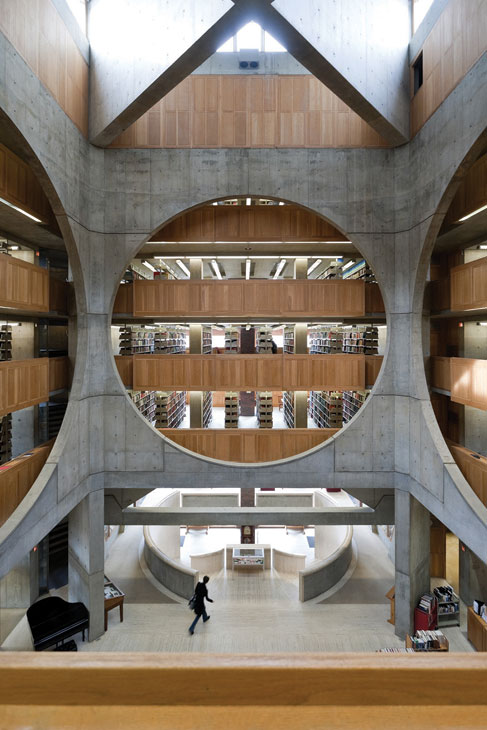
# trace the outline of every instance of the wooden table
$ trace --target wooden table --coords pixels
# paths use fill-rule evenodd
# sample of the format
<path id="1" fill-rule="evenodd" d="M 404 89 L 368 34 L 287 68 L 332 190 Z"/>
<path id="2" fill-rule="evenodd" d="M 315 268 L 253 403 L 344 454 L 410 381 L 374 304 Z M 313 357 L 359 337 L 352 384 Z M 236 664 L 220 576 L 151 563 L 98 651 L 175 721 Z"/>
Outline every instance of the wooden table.
<path id="1" fill-rule="evenodd" d="M 108 619 L 108 612 L 119 605 L 120 611 L 120 622 L 123 622 L 123 603 L 125 595 L 114 583 L 105 577 L 104 590 L 104 625 L 105 631 L 107 631 Z"/>

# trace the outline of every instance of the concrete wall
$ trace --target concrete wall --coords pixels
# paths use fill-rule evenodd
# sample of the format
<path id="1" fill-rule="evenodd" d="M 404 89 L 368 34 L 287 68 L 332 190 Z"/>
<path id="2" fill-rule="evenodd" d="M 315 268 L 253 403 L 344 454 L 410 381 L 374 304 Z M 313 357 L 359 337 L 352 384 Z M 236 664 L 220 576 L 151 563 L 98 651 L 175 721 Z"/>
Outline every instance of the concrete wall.
<path id="1" fill-rule="evenodd" d="M 236 492 L 232 493 L 224 493 L 220 492 L 213 494 L 207 494 L 189 493 L 181 493 L 181 507 L 207 507 L 211 509 L 212 507 L 239 506 L 239 499 L 240 495 Z"/>
<path id="2" fill-rule="evenodd" d="M 477 556 L 465 546 L 460 545 L 459 562 L 460 598 L 468 605 L 472 605 L 475 598 L 487 603 L 487 564 L 477 558 Z"/>
<path id="3" fill-rule="evenodd" d="M 175 526 L 163 525 L 147 527 L 147 529 L 152 542 L 156 545 L 159 550 L 173 560 L 179 560 L 180 556 L 180 529 L 179 525 Z M 179 492 L 173 492 L 164 499 L 159 506 L 168 507 L 180 507 L 180 496 Z"/>
<path id="4" fill-rule="evenodd" d="M 338 550 L 345 540 L 349 530 L 348 526 L 342 525 L 327 525 L 325 526 L 315 525 L 315 560 L 321 560 L 325 559 Z M 332 498 L 320 492 L 314 492 L 314 506 L 319 507 L 328 507 L 335 504 Z"/>
<path id="5" fill-rule="evenodd" d="M 309 507 L 313 506 L 313 493 L 305 494 L 287 492 L 281 493 L 257 492 L 255 503 L 257 507 Z"/>
<path id="6" fill-rule="evenodd" d="M 351 564 L 353 557 L 353 547 L 352 543 L 353 531 L 352 527 L 348 525 L 344 539 L 335 551 L 322 560 L 316 560 L 308 566 L 305 570 L 301 570 L 299 574 L 299 597 L 300 601 L 307 601 L 329 590 L 343 578 Z"/>

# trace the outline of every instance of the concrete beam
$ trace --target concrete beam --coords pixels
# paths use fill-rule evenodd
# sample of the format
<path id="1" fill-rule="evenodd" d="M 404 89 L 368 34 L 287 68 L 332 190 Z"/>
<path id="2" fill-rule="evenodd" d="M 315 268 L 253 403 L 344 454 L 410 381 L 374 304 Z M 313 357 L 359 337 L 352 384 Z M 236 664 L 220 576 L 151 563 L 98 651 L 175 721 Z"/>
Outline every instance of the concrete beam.
<path id="1" fill-rule="evenodd" d="M 90 78 L 90 139 L 94 145 L 106 146 L 206 60 L 251 17 L 252 3 L 242 2 L 235 5 L 231 0 L 217 0 L 176 2 L 169 0 L 94 0 L 89 3 L 88 29 L 91 51 Z"/>
<path id="2" fill-rule="evenodd" d="M 313 525 L 352 524 L 394 524 L 394 499 L 390 497 L 384 499 L 381 509 L 373 510 L 367 507 L 344 508 L 340 507 L 319 508 L 271 507 L 250 508 L 246 507 L 224 507 L 208 509 L 207 507 L 191 507 L 175 509 L 156 507 L 128 508 L 122 511 L 115 509 L 112 501 L 105 503 L 105 521 L 110 524 L 143 525 L 215 524 L 224 525 L 262 525 L 309 524 Z"/>
<path id="3" fill-rule="evenodd" d="M 410 3 L 406 0 L 364 0 L 359 3 L 353 0 L 309 0 L 305 3 L 294 0 L 274 0 L 271 6 L 266 7 L 262 24 L 296 59 L 393 145 L 402 145 L 409 140 L 409 82 L 408 47 L 410 36 Z"/>

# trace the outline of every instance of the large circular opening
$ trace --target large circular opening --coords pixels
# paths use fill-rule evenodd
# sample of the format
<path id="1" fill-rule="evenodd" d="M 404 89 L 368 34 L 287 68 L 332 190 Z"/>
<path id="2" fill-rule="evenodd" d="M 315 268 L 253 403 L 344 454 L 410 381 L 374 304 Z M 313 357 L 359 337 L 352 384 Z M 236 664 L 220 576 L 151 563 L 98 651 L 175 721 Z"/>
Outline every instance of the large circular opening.
<path id="1" fill-rule="evenodd" d="M 145 419 L 177 444 L 206 457 L 242 463 L 266 462 L 289 458 L 319 445 L 339 432 L 360 411 L 378 377 L 385 351 L 387 333 L 384 302 L 373 271 L 351 240 L 328 221 L 309 210 L 282 200 L 238 196 L 207 203 L 184 213 L 157 230 L 128 265 L 115 300 L 112 323 L 112 347 L 118 369 L 130 397 Z"/>

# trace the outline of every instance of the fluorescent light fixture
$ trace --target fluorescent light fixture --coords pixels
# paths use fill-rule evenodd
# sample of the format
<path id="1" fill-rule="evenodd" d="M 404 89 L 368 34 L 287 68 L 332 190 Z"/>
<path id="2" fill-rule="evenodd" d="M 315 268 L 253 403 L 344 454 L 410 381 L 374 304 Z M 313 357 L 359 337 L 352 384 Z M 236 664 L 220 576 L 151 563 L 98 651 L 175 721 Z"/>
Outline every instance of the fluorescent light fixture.
<path id="1" fill-rule="evenodd" d="M 15 251 L 19 250 L 20 247 L 17 245 L 10 245 L 9 248 L 10 250 Z"/>
<path id="2" fill-rule="evenodd" d="M 22 214 L 32 220 L 38 223 L 42 223 L 42 221 L 21 208 L 0 197 L 0 202 L 4 204 Z"/>
<path id="3" fill-rule="evenodd" d="M 342 267 L 342 271 L 344 271 L 346 270 L 355 264 L 355 261 L 349 261 L 348 263 L 343 266 Z"/>
<path id="4" fill-rule="evenodd" d="M 458 222 L 463 222 L 481 212 L 485 210 L 487 210 L 487 204 L 486 204 L 458 220 Z"/>
<path id="5" fill-rule="evenodd" d="M 216 259 L 212 259 L 211 261 L 211 265 L 215 274 L 220 281 L 222 278 L 221 272 L 217 262 Z"/>
<path id="6" fill-rule="evenodd" d="M 321 256 L 316 256 L 309 257 L 307 258 L 319 259 L 317 258 L 326 259 L 338 259 L 337 255 L 319 255 Z M 297 256 L 296 258 L 298 258 Z"/>
<path id="7" fill-rule="evenodd" d="M 279 263 L 273 278 L 277 279 L 280 275 L 287 263 L 287 260 L 283 258 Z"/>
<path id="8" fill-rule="evenodd" d="M 251 263 L 250 259 L 248 259 L 246 260 L 245 271 L 245 276 L 246 280 L 249 280 L 250 278 L 251 267 Z"/>
<path id="9" fill-rule="evenodd" d="M 280 201 L 279 204 L 280 206 L 284 206 L 286 204 L 284 202 Z"/>
<path id="10" fill-rule="evenodd" d="M 217 206 L 218 204 L 218 202 L 213 202 L 212 204 L 213 206 Z"/>
<path id="11" fill-rule="evenodd" d="M 479 322 L 479 325 L 482 326 L 487 326 L 487 322 L 483 321 L 485 322 Z"/>
<path id="12" fill-rule="evenodd" d="M 487 244 L 481 244 L 479 247 L 480 250 L 487 250 Z"/>
<path id="13" fill-rule="evenodd" d="M 245 256 L 217 256 L 216 259 L 219 260 L 246 260 L 247 257 Z"/>
<path id="14" fill-rule="evenodd" d="M 184 273 L 189 277 L 190 277 L 190 271 L 184 263 L 179 259 L 177 259 L 176 262 L 177 264 Z"/>
<path id="15" fill-rule="evenodd" d="M 157 270 L 151 263 L 145 260 L 141 263 L 144 265 L 149 268 L 152 272 L 156 272 Z"/>
<path id="16" fill-rule="evenodd" d="M 322 262 L 322 259 L 318 259 L 308 268 L 307 273 L 308 277 Z"/>
<path id="17" fill-rule="evenodd" d="M 251 205 L 251 199 L 252 198 L 248 197 L 246 199 L 246 205 L 249 206 Z"/>

